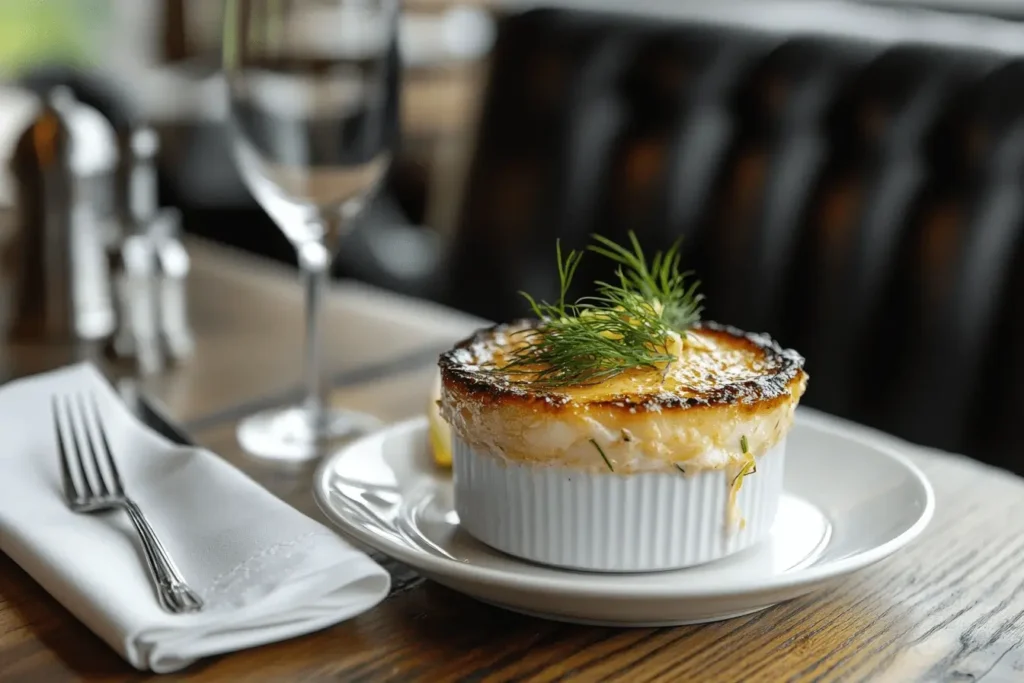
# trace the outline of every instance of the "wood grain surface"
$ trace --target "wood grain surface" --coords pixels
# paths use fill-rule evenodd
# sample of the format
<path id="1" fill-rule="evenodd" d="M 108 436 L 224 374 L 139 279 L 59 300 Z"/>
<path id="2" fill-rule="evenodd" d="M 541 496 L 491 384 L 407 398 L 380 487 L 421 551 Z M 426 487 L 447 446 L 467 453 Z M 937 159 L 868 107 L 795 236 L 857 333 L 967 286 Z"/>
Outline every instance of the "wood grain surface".
<path id="1" fill-rule="evenodd" d="M 936 517 L 924 535 L 908 549 L 823 591 L 750 616 L 703 626 L 650 629 L 610 629 L 562 624 L 514 614 L 485 605 L 417 577 L 413 571 L 381 558 L 394 577 L 394 591 L 380 606 L 345 623 L 302 638 L 205 660 L 164 680 L 205 681 L 505 681 L 513 680 L 734 681 L 1024 681 L 1024 481 L 957 456 L 931 452 L 894 441 L 924 469 L 937 493 Z M 0 554 L 0 681 L 134 680 L 160 679 L 134 670 L 74 618 L 10 560 Z M 295 340 L 280 324 L 282 338 L 248 354 L 247 345 L 227 342 L 232 324 L 251 333 L 254 319 L 237 311 L 216 324 L 205 369 L 228 365 L 205 377 L 193 366 L 180 372 L 194 376 L 156 384 L 177 418 L 191 417 L 250 399 L 255 392 L 285 389 L 291 379 L 285 364 L 270 358 Z M 342 286 L 337 300 L 338 330 L 347 329 L 348 356 L 338 355 L 338 363 L 356 365 L 403 351 L 410 337 L 435 341 L 462 334 L 471 321 L 456 315 L 401 313 L 406 301 L 378 299 L 370 306 L 346 305 L 352 290 Z M 435 370 L 428 360 L 418 366 L 339 388 L 334 400 L 393 421 L 421 413 Z M 194 438 L 252 475 L 274 493 L 312 516 L 320 516 L 311 497 L 309 467 L 286 471 L 249 460 L 237 449 L 230 420 L 194 432 Z M 211 291 L 224 286 L 215 273 L 229 279 L 238 267 L 236 286 L 280 297 L 282 311 L 296 302 L 282 273 L 241 265 L 231 256 L 231 268 L 213 268 L 207 282 Z M 265 359 L 270 368 L 253 373 L 253 358 Z M 211 293 L 208 314 L 218 310 Z M 210 251 L 211 266 L 223 256 Z"/>

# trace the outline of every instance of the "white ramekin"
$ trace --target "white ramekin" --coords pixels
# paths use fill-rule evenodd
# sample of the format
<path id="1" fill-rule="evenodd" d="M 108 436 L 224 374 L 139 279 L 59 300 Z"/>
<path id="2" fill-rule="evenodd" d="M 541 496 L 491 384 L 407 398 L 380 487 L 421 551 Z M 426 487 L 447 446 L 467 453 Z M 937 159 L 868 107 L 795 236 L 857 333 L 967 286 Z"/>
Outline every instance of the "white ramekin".
<path id="1" fill-rule="evenodd" d="M 453 469 L 456 507 L 462 527 L 476 539 L 500 551 L 541 564 L 588 571 L 611 572 L 636 572 L 675 569 L 713 561 L 748 548 L 768 536 L 783 492 L 785 440 L 757 459 L 757 473 L 745 477 L 736 501 L 745 524 L 729 524 L 729 474 L 723 470 L 706 471 L 690 476 L 668 472 L 620 475 L 609 472 L 587 472 L 555 467 L 519 464 L 474 449 L 453 434 Z"/>

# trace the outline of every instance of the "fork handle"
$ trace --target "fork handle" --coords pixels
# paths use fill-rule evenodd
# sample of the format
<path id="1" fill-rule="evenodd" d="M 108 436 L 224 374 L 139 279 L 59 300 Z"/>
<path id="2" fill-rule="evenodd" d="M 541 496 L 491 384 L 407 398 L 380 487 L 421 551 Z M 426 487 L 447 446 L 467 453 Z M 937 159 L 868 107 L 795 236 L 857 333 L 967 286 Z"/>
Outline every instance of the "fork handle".
<path id="1" fill-rule="evenodd" d="M 124 502 L 124 508 L 138 533 L 143 547 L 149 569 L 156 588 L 160 603 L 168 611 L 174 613 L 187 613 L 200 611 L 203 606 L 202 600 L 187 584 L 143 512 L 135 502 L 129 499 Z"/>

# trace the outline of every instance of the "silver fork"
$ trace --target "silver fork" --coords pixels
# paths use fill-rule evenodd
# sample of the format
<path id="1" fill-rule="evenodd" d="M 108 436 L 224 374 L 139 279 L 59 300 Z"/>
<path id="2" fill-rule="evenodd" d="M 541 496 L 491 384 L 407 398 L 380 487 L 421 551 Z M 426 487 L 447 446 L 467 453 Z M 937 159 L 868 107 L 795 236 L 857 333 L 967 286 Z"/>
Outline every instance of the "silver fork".
<path id="1" fill-rule="evenodd" d="M 187 584 L 140 508 L 126 493 L 111 451 L 94 396 L 87 402 L 80 393 L 74 398 L 53 396 L 52 406 L 66 502 L 71 510 L 78 513 L 90 513 L 113 510 L 124 510 L 128 515 L 140 538 L 151 575 L 155 585 L 160 603 L 165 610 L 174 613 L 199 612 L 203 606 L 202 600 Z"/>

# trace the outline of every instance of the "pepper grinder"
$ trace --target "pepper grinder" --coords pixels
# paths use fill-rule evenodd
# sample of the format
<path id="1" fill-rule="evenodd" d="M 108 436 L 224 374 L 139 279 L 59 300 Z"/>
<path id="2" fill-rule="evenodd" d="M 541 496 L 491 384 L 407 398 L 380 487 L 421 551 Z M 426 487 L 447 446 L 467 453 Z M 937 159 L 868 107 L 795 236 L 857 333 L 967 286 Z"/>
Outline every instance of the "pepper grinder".
<path id="1" fill-rule="evenodd" d="M 114 133 L 100 113 L 80 101 L 68 87 L 54 87 L 42 97 L 40 112 L 18 140 L 10 169 L 17 189 L 16 201 L 17 229 L 21 251 L 15 263 L 13 316 L 8 333 L 11 338 L 30 343 L 65 343 L 104 339 L 115 326 L 105 260 L 102 228 L 105 217 L 102 199 L 112 187 L 117 156 Z"/>

